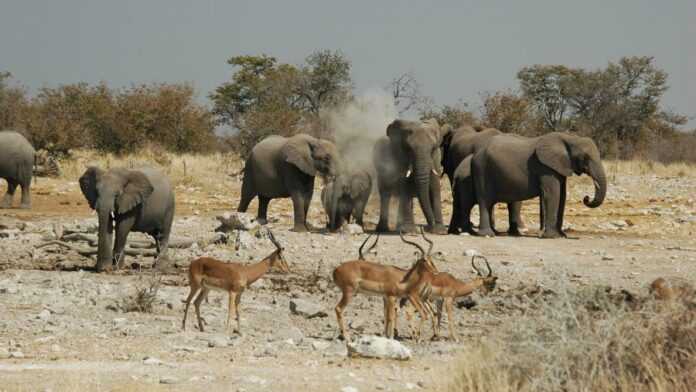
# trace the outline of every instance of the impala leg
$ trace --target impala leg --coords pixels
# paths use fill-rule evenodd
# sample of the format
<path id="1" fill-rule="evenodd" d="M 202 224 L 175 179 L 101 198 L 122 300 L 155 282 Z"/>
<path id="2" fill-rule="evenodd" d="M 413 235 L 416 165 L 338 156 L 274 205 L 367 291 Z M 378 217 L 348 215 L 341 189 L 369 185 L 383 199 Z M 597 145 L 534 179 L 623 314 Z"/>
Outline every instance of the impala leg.
<path id="1" fill-rule="evenodd" d="M 350 289 L 344 289 L 342 293 L 342 297 L 341 299 L 335 308 L 335 311 L 342 337 L 347 343 L 350 339 L 348 330 L 346 329 L 343 317 L 343 312 L 352 298 L 354 292 Z"/>
<path id="2" fill-rule="evenodd" d="M 237 294 L 237 295 L 235 303 L 235 309 L 237 326 L 237 330 L 236 332 L 240 335 L 242 334 L 241 329 L 241 320 L 239 307 L 240 301 L 241 303 L 242 292 L 241 292 Z"/>
<path id="3" fill-rule="evenodd" d="M 229 292 L 228 312 L 228 316 L 226 324 L 226 331 L 229 333 L 231 327 L 233 315 L 233 313 L 236 317 L 236 303 L 237 293 L 233 291 Z"/>
<path id="4" fill-rule="evenodd" d="M 385 331 L 384 336 L 392 340 L 394 336 L 394 331 L 396 327 L 396 298 L 391 296 L 384 296 L 385 326 Z"/>
<path id="5" fill-rule="evenodd" d="M 459 342 L 459 338 L 457 334 L 454 326 L 455 322 L 453 316 L 453 298 L 447 298 L 443 301 L 447 312 L 448 322 L 449 333 L 450 339 L 454 340 L 455 342 Z"/>
<path id="6" fill-rule="evenodd" d="M 422 303 L 418 297 L 418 295 L 410 295 L 409 298 L 411 302 L 415 307 L 420 317 L 420 320 L 416 338 L 417 342 L 422 342 L 421 334 L 425 320 L 428 318 L 428 314 Z"/>
<path id="7" fill-rule="evenodd" d="M 191 285 L 190 290 L 190 292 L 185 302 L 186 303 L 185 308 L 184 315 L 182 323 L 182 330 L 186 330 L 186 325 L 187 313 L 189 309 L 190 304 L 193 298 L 198 291 L 200 287 L 193 285 Z"/>
<path id="8" fill-rule="evenodd" d="M 194 304 L 195 308 L 200 331 L 203 332 L 204 330 L 202 319 L 200 313 L 200 305 L 203 299 L 206 297 L 209 290 L 206 288 L 202 288 L 204 289 L 201 289 L 198 295 L 194 301 Z"/>

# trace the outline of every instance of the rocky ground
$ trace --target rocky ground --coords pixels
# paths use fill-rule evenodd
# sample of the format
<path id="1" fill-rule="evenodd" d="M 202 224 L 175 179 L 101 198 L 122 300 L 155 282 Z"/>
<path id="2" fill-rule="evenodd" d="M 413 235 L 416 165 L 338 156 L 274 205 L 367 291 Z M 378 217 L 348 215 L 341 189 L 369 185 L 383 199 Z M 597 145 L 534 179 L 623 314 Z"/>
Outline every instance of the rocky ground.
<path id="1" fill-rule="evenodd" d="M 261 233 L 230 231 L 227 243 L 209 243 L 219 222 L 214 217 L 235 208 L 241 183 L 232 177 L 209 187 L 179 182 L 174 237 L 180 241 L 195 240 L 191 246 L 170 251 L 175 270 L 154 275 L 148 255 L 127 258 L 137 268 L 101 275 L 88 271 L 95 261 L 58 245 L 37 246 L 76 233 L 92 236 L 96 224 L 74 181 L 40 179 L 35 188 L 32 211 L 0 209 L 0 390 L 231 390 L 235 391 L 302 390 L 366 391 L 436 390 L 447 383 L 449 371 L 472 340 L 483 336 L 508 319 L 514 301 L 524 301 L 524 293 L 534 287 L 552 287 L 561 283 L 577 286 L 599 284 L 640 292 L 657 276 L 677 276 L 693 280 L 696 275 L 696 178 L 692 172 L 671 176 L 644 174 L 613 176 L 606 204 L 592 211 L 579 202 L 592 187 L 586 179 L 571 179 L 566 220 L 570 239 L 546 240 L 536 239 L 538 202 L 526 202 L 523 215 L 531 230 L 523 238 L 502 237 L 434 236 L 437 267 L 464 279 L 474 277 L 468 254 L 485 254 L 499 278 L 498 290 L 485 298 L 475 297 L 476 307 L 456 310 L 454 323 L 464 342 L 435 341 L 418 344 L 410 339 L 403 316 L 399 321 L 402 343 L 411 350 L 411 360 L 348 358 L 345 344 L 339 340 L 333 309 L 341 296 L 329 277 L 335 265 L 355 257 L 365 234 L 315 232 L 308 235 L 290 232 L 292 213 L 289 199 L 271 202 L 272 230 L 285 247 L 292 274 L 269 274 L 246 292 L 241 304 L 243 336 L 228 336 L 225 329 L 227 295 L 214 291 L 201 311 L 207 322 L 206 332 L 198 331 L 191 311 L 186 331 L 182 331 L 183 301 L 187 294 L 186 269 L 190 260 L 203 255 L 243 262 L 258 260 L 272 251 L 274 246 Z M 379 335 L 382 330 L 382 299 L 358 296 L 345 313 L 356 335 Z M 396 235 L 386 235 L 369 258 L 406 267 L 414 260 L 414 249 L 403 244 Z M 316 196 L 309 215 L 315 227 L 326 223 Z M 377 197 L 372 198 L 368 212 L 368 232 L 377 221 Z M 131 235 L 131 242 L 147 242 L 147 236 Z M 450 217 L 451 200 L 445 199 L 445 217 Z M 500 208 L 498 220 L 504 229 L 505 211 Z M 85 241 L 73 243 L 86 249 Z"/>

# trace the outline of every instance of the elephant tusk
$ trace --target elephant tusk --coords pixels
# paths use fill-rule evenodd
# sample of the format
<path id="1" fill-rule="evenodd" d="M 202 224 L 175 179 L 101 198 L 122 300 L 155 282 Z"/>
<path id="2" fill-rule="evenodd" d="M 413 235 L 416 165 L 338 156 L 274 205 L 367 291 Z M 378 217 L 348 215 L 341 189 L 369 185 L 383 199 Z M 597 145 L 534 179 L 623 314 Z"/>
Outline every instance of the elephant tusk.
<path id="1" fill-rule="evenodd" d="M 595 188 L 599 188 L 600 187 L 598 181 L 597 181 L 593 179 L 593 181 Z"/>
<path id="2" fill-rule="evenodd" d="M 433 174 L 437 176 L 439 176 L 438 172 L 433 168 L 432 171 Z"/>
<path id="3" fill-rule="evenodd" d="M 410 170 L 412 169 L 408 169 L 407 173 L 406 171 L 406 176 L 407 178 L 410 177 L 412 171 Z"/>
<path id="4" fill-rule="evenodd" d="M 113 221 L 114 219 L 115 221 L 115 215 L 113 211 L 112 212 L 111 210 L 110 215 Z"/>

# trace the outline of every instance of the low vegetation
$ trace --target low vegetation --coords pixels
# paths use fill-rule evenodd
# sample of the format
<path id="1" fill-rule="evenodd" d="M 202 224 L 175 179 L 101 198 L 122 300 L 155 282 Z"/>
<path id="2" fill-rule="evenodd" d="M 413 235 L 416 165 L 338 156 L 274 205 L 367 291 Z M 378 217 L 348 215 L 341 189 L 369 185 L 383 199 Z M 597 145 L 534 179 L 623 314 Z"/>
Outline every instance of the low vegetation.
<path id="1" fill-rule="evenodd" d="M 694 309 L 695 297 L 686 298 L 682 303 L 663 302 L 632 295 L 626 292 L 616 293 L 607 288 L 595 287 L 573 291 L 565 287 L 555 291 L 539 290 L 510 309 L 516 315 L 464 352 L 455 370 L 456 379 L 450 387 L 450 391 L 689 391 L 696 382 L 696 313 Z"/>

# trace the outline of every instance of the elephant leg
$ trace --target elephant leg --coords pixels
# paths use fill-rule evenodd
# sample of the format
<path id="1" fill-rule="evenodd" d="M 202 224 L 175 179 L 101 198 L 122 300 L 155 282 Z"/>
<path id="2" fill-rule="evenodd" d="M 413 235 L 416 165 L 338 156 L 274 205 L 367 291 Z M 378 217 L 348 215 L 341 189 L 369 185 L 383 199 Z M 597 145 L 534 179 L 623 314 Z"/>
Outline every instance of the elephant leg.
<path id="1" fill-rule="evenodd" d="M 512 236 L 521 236 L 520 228 L 518 219 L 520 215 L 521 203 L 519 202 L 513 202 L 507 203 L 508 211 L 508 215 L 509 225 L 508 234 Z"/>
<path id="2" fill-rule="evenodd" d="M 566 183 L 567 179 L 564 177 L 560 179 L 560 185 L 559 204 L 557 216 L 557 230 L 563 237 L 567 237 L 563 230 L 564 211 L 565 207 L 566 199 Z"/>
<path id="3" fill-rule="evenodd" d="M 412 190 L 414 186 L 412 180 L 408 178 L 405 178 L 400 181 L 399 188 L 399 210 L 397 226 L 398 229 L 405 232 L 417 232 L 417 230 L 414 222 L 413 203 L 413 194 Z"/>
<path id="4" fill-rule="evenodd" d="M 160 266 L 162 262 L 167 263 L 168 261 L 168 252 L 169 232 L 159 232 L 155 237 L 157 248 L 157 256 L 155 257 L 154 266 Z"/>
<path id="5" fill-rule="evenodd" d="M 492 218 L 493 213 L 494 203 L 491 203 L 484 200 L 479 199 L 479 208 L 480 220 L 479 229 L 477 234 L 481 236 L 487 236 L 494 237 L 495 233 L 492 226 L 494 222 L 493 217 Z"/>
<path id="6" fill-rule="evenodd" d="M 389 231 L 388 223 L 389 217 L 389 213 L 391 197 L 391 193 L 387 191 L 380 191 L 380 217 L 375 231 L 384 233 Z"/>
<path id="7" fill-rule="evenodd" d="M 257 222 L 258 220 L 259 224 L 263 225 L 267 224 L 267 211 L 269 203 L 271 199 L 270 198 L 259 195 L 258 196 L 259 203 L 258 205 Z"/>
<path id="8" fill-rule="evenodd" d="M 30 195 L 31 180 L 25 180 L 21 185 L 21 201 L 20 208 L 25 209 L 29 209 L 31 206 L 31 193 Z"/>
<path id="9" fill-rule="evenodd" d="M 544 229 L 541 235 L 542 238 L 557 238 L 561 236 L 561 234 L 558 230 L 558 221 L 557 223 L 561 189 L 561 184 L 558 178 L 550 174 L 542 176 L 540 180 L 541 192 L 541 196 L 543 201 Z"/>
<path id="10" fill-rule="evenodd" d="M 293 231 L 300 232 L 306 232 L 307 228 L 305 224 L 306 222 L 306 217 L 304 195 L 302 192 L 296 191 L 291 196 L 293 206 L 294 214 L 294 226 Z"/>
<path id="11" fill-rule="evenodd" d="M 544 217 L 544 210 L 545 210 L 543 197 L 540 194 L 539 200 L 540 220 L 539 227 L 540 225 L 540 231 L 543 232 L 545 226 L 544 225 L 545 220 Z"/>
<path id="12" fill-rule="evenodd" d="M 307 230 L 309 231 L 313 229 L 313 226 L 307 222 L 308 215 L 309 213 L 309 209 L 313 195 L 313 186 L 311 186 L 306 189 L 303 195 L 304 207 L 303 205 L 304 211 L 304 224 Z"/>
<path id="13" fill-rule="evenodd" d="M 127 237 L 134 224 L 134 219 L 125 219 L 127 220 L 120 221 L 116 223 L 115 232 L 115 240 L 113 254 L 113 263 L 118 270 L 123 267 L 125 260 L 125 248 L 127 241 Z"/>
<path id="14" fill-rule="evenodd" d="M 7 178 L 8 186 L 7 191 L 2 200 L 2 202 L 0 202 L 0 208 L 11 208 L 13 199 L 18 183 L 12 180 L 8 179 Z"/>
<path id="15" fill-rule="evenodd" d="M 364 224 L 363 221 L 364 211 L 369 197 L 369 193 L 366 197 L 362 197 L 357 200 L 353 210 L 353 215 L 357 224 L 361 226 L 365 225 Z"/>
<path id="16" fill-rule="evenodd" d="M 458 197 L 457 193 L 453 188 L 453 201 L 452 212 L 450 222 L 448 226 L 448 234 L 459 234 L 462 225 L 457 221 L 461 219 L 460 214 L 460 210 Z"/>

